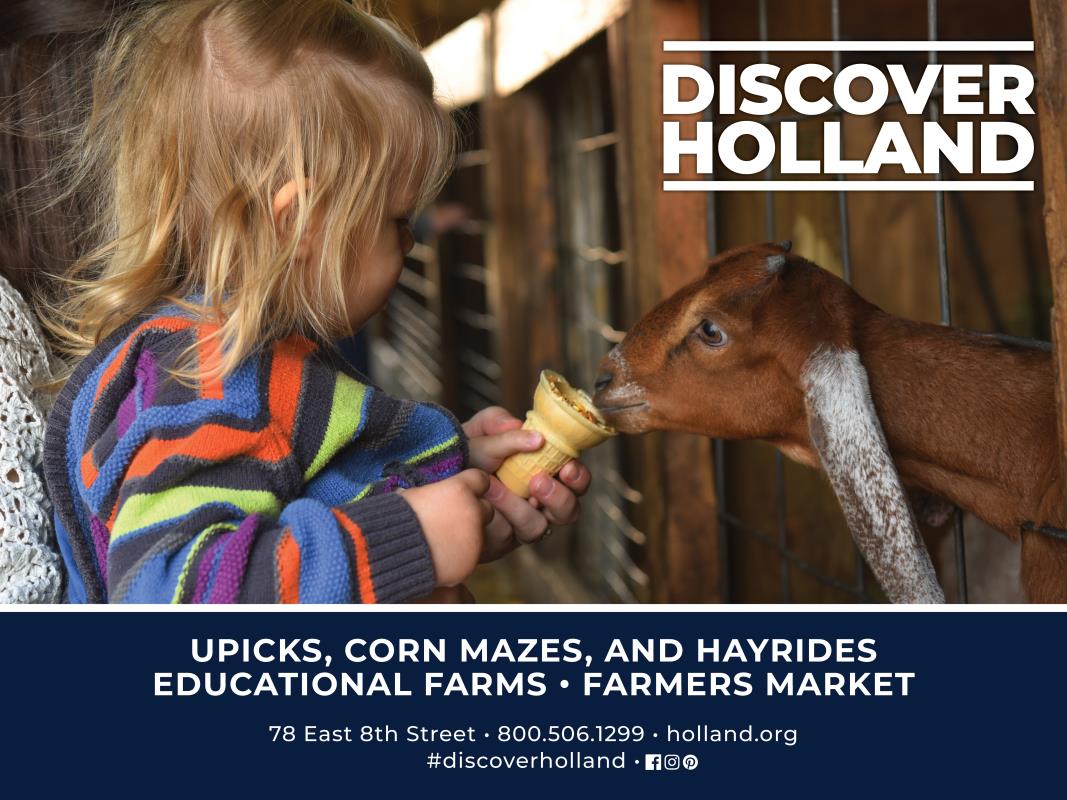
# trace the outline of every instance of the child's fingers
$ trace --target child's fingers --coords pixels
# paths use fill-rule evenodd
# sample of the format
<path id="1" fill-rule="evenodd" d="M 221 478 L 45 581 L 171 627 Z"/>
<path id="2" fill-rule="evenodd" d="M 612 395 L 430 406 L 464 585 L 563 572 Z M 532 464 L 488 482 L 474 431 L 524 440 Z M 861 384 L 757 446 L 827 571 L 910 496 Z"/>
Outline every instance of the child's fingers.
<path id="1" fill-rule="evenodd" d="M 490 482 L 488 474 L 484 471 L 480 469 L 475 468 L 465 470 L 456 475 L 456 479 L 463 483 L 466 488 L 479 498 L 485 495 L 490 486 Z"/>
<path id="2" fill-rule="evenodd" d="M 559 482 L 554 480 L 545 473 L 538 473 L 530 483 L 531 492 L 540 500 L 544 508 L 543 513 L 552 524 L 567 525 L 575 523 L 578 519 L 579 507 L 578 499 L 575 493 Z"/>
<path id="3" fill-rule="evenodd" d="M 463 426 L 464 430 L 469 438 L 473 438 L 501 433 L 521 427 L 522 422 L 514 417 L 504 408 L 497 406 L 493 406 L 478 412 L 467 422 Z"/>
<path id="4" fill-rule="evenodd" d="M 518 429 L 523 425 L 522 421 L 514 417 L 506 409 L 499 407 L 492 407 L 485 410 L 486 417 L 484 421 L 483 429 L 485 434 L 490 436 Z"/>
<path id="5" fill-rule="evenodd" d="M 544 439 L 540 433 L 518 429 L 492 436 L 487 436 L 471 440 L 470 445 L 471 460 L 475 466 L 488 471 L 495 471 L 505 459 L 517 453 L 536 451 L 543 445 Z"/>
<path id="6" fill-rule="evenodd" d="M 513 528 L 516 539 L 523 543 L 530 543 L 539 540 L 548 528 L 548 521 L 544 514 L 534 508 L 524 499 L 507 490 L 495 477 L 492 481 L 493 486 L 487 496 L 498 512 Z"/>
<path id="7" fill-rule="evenodd" d="M 486 527 L 485 545 L 480 560 L 483 563 L 497 560 L 515 549 L 519 543 L 515 536 L 513 528 L 508 520 L 500 513 L 495 513 L 491 521 Z"/>
<path id="8" fill-rule="evenodd" d="M 563 467 L 558 476 L 560 481 L 578 496 L 582 496 L 588 491 L 592 478 L 590 470 L 578 461 L 572 460 Z"/>
<path id="9" fill-rule="evenodd" d="M 494 518 L 494 508 L 491 502 L 483 497 L 478 500 L 482 515 L 482 526 L 487 529 Z"/>

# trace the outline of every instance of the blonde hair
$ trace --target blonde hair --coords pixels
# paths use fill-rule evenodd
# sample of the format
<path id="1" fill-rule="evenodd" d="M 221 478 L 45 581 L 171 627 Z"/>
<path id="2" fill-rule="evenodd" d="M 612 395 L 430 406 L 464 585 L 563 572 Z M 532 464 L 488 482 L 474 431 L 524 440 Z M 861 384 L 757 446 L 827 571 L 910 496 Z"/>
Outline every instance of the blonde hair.
<path id="1" fill-rule="evenodd" d="M 360 245 L 372 243 L 398 203 L 421 209 L 436 195 L 453 165 L 456 134 L 449 116 L 434 101 L 434 79 L 415 45 L 388 22 L 342 0 L 185 0 L 145 6 L 110 35 L 95 72 L 93 110 L 77 148 L 73 174 L 80 193 L 89 184 L 98 198 L 98 246 L 71 269 L 72 295 L 58 309 L 58 330 L 70 355 L 81 357 L 126 322 L 163 299 L 216 324 L 223 356 L 218 371 L 225 376 L 260 345 L 296 332 L 326 341 L 351 333 L 344 298 L 358 268 Z M 299 188 L 294 209 L 280 231 L 272 207 L 276 192 L 292 180 Z M 322 252 L 314 263 L 296 259 L 299 242 L 313 224 Z"/>

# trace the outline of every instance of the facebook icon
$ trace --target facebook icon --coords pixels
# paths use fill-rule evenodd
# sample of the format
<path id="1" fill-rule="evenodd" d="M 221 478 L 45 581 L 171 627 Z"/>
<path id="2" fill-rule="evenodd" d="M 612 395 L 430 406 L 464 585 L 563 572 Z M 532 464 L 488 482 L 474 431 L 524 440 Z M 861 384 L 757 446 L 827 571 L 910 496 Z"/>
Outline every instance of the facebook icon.
<path id="1" fill-rule="evenodd" d="M 662 770 L 662 756 L 659 754 L 646 754 L 645 759 L 645 767 L 646 771 L 653 771 Z"/>

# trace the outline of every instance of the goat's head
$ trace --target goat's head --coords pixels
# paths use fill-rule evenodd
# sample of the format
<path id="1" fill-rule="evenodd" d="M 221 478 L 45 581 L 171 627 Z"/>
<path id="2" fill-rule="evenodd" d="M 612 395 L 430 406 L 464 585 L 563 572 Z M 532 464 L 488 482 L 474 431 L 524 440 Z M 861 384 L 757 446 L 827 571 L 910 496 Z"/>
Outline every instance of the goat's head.
<path id="1" fill-rule="evenodd" d="M 856 321 L 868 306 L 845 282 L 790 252 L 789 243 L 750 246 L 725 252 L 712 261 L 705 275 L 654 307 L 601 362 L 594 401 L 611 424 L 624 433 L 675 430 L 728 439 L 763 439 L 773 443 L 789 456 L 825 470 L 846 515 L 852 534 L 890 598 L 898 602 L 938 602 L 944 599 L 913 518 L 874 407 L 865 370 L 852 337 Z"/>
<path id="2" fill-rule="evenodd" d="M 789 243 L 749 246 L 725 252 L 712 261 L 704 275 L 658 305 L 633 327 L 623 342 L 601 362 L 595 402 L 616 428 L 629 434 L 667 428 L 727 439 L 765 439 L 787 447 L 807 440 L 804 412 L 802 372 L 806 359 L 822 345 L 843 346 L 848 335 L 847 301 L 852 290 L 832 275 L 789 253 Z"/>

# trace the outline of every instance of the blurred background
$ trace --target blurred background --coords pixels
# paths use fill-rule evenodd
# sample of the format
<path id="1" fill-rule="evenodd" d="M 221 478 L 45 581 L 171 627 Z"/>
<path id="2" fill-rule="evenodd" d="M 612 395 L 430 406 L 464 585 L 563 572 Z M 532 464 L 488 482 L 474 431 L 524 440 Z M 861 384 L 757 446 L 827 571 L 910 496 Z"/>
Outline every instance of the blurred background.
<path id="1" fill-rule="evenodd" d="M 1042 215 L 1041 143 L 1036 116 L 1015 119 L 1032 130 L 1038 153 L 1022 179 L 1036 181 L 1035 193 L 738 193 L 665 195 L 661 190 L 661 66 L 667 61 L 715 64 L 715 54 L 662 53 L 664 39 L 1001 39 L 1033 39 L 1027 0 L 573 0 L 395 0 L 384 7 L 418 37 L 465 134 L 458 168 L 437 205 L 418 222 L 418 240 L 392 302 L 369 330 L 367 355 L 373 378 L 389 390 L 442 403 L 464 419 L 483 407 L 499 403 L 522 418 L 541 369 L 554 368 L 588 389 L 600 358 L 652 304 L 701 273 L 710 254 L 744 243 L 792 238 L 794 250 L 851 281 L 865 297 L 897 315 L 980 330 L 1048 340 L 1051 291 Z M 863 602 L 883 599 L 852 544 L 834 497 L 820 473 L 785 460 L 768 446 L 659 434 L 614 441 L 586 455 L 595 478 L 579 524 L 478 573 L 472 587 L 479 600 L 497 602 Z M 972 518 L 957 515 L 945 528 L 924 531 L 949 601 L 1020 602 L 1017 545 Z M 798 63 L 904 63 L 914 80 L 928 60 L 925 54 L 728 53 L 731 63 L 772 62 L 786 69 Z M 842 118 L 846 158 L 865 158 L 882 121 L 897 119 L 918 143 L 922 122 L 891 101 L 879 115 Z M 842 117 L 832 112 L 799 124 L 800 157 L 820 158 L 823 122 Z M 997 60 L 998 54 L 943 54 L 939 63 Z M 1002 56 L 1033 68 L 1032 53 Z M 951 134 L 955 119 L 941 120 Z"/>

